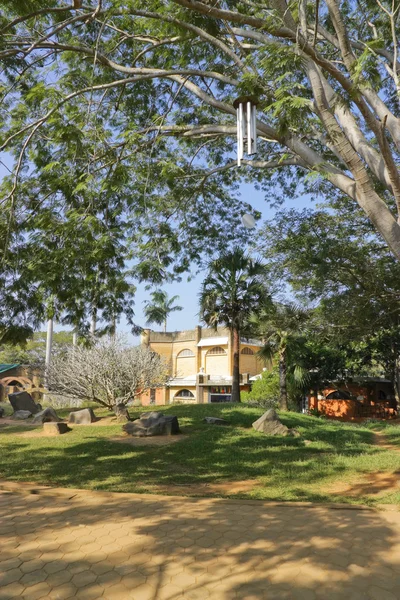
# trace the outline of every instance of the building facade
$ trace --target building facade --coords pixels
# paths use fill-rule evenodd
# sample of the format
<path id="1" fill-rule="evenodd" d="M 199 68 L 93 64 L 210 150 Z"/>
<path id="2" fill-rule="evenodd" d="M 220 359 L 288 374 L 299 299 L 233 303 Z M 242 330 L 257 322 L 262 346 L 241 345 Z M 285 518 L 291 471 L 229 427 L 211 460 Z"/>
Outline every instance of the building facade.
<path id="1" fill-rule="evenodd" d="M 7 400 L 8 394 L 24 390 L 30 393 L 36 401 L 39 401 L 43 395 L 44 389 L 40 381 L 40 375 L 39 370 L 26 365 L 14 364 L 0 364 L 0 402 Z"/>
<path id="2" fill-rule="evenodd" d="M 390 380 L 382 378 L 365 377 L 346 382 L 338 382 L 319 390 L 312 390 L 305 398 L 303 412 L 316 411 L 328 417 L 349 420 L 361 418 L 397 418 L 397 408 L 393 385 Z"/>
<path id="3" fill-rule="evenodd" d="M 154 404 L 161 405 L 175 402 L 190 403 L 229 402 L 231 396 L 233 355 L 232 342 L 229 330 L 225 328 L 211 329 L 198 326 L 192 330 L 173 332 L 155 332 L 145 328 L 141 336 L 141 344 L 158 353 L 165 361 L 168 366 L 170 378 L 165 387 L 152 390 L 141 396 L 142 405 Z M 260 373 L 265 363 L 256 354 L 263 344 L 259 341 L 242 339 L 240 349 L 240 378 L 241 390 L 248 390 L 250 378 Z"/>

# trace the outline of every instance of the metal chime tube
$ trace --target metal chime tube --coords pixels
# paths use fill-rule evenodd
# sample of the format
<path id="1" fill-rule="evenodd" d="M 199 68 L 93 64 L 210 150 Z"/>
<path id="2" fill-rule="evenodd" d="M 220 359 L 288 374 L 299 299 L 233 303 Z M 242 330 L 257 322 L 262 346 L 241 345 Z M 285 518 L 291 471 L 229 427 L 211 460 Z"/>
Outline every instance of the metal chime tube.
<path id="1" fill-rule="evenodd" d="M 256 107 L 254 104 L 252 107 L 252 115 L 253 135 L 253 152 L 251 153 L 256 154 L 257 152 L 257 130 L 256 111 Z"/>
<path id="2" fill-rule="evenodd" d="M 252 154 L 252 116 L 251 103 L 247 102 L 246 118 L 247 124 L 247 154 L 250 155 Z"/>
<path id="3" fill-rule="evenodd" d="M 244 141 L 243 128 L 244 124 L 243 111 L 243 105 L 244 104 L 240 103 L 238 109 L 238 166 L 242 165 L 241 164 L 241 160 L 243 159 L 244 149 Z"/>
<path id="4" fill-rule="evenodd" d="M 236 121 L 237 131 L 238 151 L 238 167 L 240 167 L 241 158 L 240 157 L 240 133 L 241 129 L 240 122 L 240 111 L 239 107 L 237 107 L 236 112 Z"/>
<path id="5" fill-rule="evenodd" d="M 237 163 L 240 167 L 245 153 L 250 156 L 255 154 L 257 151 L 257 132 L 256 109 L 256 104 L 247 98 L 242 101 L 237 101 L 236 105 L 237 123 L 237 140 L 238 152 Z"/>

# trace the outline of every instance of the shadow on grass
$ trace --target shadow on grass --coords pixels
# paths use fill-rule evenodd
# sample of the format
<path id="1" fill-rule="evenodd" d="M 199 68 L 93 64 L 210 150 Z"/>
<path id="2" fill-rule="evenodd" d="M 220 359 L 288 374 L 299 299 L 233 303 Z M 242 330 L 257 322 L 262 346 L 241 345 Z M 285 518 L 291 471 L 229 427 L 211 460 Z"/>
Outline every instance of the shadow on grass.
<path id="1" fill-rule="evenodd" d="M 88 488 L 123 492 L 150 491 L 158 485 L 207 484 L 226 481 L 259 480 L 259 485 L 250 496 L 279 500 L 333 500 L 327 494 L 310 488 L 345 474 L 349 467 L 342 458 L 355 459 L 369 451 L 376 451 L 370 445 L 374 434 L 361 428 L 290 413 L 280 416 L 285 424 L 302 432 L 302 438 L 278 437 L 265 436 L 253 430 L 251 424 L 263 411 L 230 405 L 197 405 L 158 407 L 162 411 L 176 414 L 187 437 L 179 443 L 168 446 L 133 446 L 114 443 L 106 439 L 121 433 L 121 425 L 78 427 L 68 434 L 55 438 L 40 437 L 24 438 L 7 429 L 0 432 L 3 448 L 7 459 L 0 464 L 0 477 L 77 488 Z M 231 423 L 231 427 L 219 427 L 202 423 L 203 416 L 221 416 Z M 131 410 L 133 418 L 137 417 L 144 409 Z M 304 439 L 311 440 L 311 445 L 304 445 Z"/>

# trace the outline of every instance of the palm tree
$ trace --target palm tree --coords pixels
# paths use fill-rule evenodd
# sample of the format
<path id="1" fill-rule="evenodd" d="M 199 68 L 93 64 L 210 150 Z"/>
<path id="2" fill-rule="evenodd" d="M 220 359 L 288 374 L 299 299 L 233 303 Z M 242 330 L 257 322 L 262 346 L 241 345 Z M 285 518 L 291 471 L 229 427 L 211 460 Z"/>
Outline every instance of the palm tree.
<path id="1" fill-rule="evenodd" d="M 155 323 L 159 325 L 164 324 L 164 333 L 167 329 L 167 319 L 170 313 L 183 310 L 183 307 L 177 305 L 173 306 L 174 302 L 180 297 L 177 294 L 169 299 L 167 292 L 160 289 L 158 289 L 151 293 L 151 301 L 147 301 L 145 307 L 144 312 L 147 324 Z"/>
<path id="2" fill-rule="evenodd" d="M 257 312 L 259 306 L 266 302 L 268 295 L 264 279 L 265 275 L 265 266 L 260 262 L 251 258 L 240 247 L 236 247 L 231 251 L 226 252 L 209 264 L 209 272 L 202 285 L 200 296 L 200 316 L 206 324 L 216 329 L 219 324 L 224 325 L 230 330 L 233 350 L 232 385 L 231 402 L 240 402 L 239 360 L 240 352 L 240 334 L 248 334 L 248 318 L 251 313 Z"/>
<path id="3" fill-rule="evenodd" d="M 258 326 L 258 333 L 264 340 L 264 346 L 259 353 L 265 360 L 271 360 L 274 355 L 278 355 L 280 393 L 280 410 L 288 411 L 288 400 L 287 387 L 289 371 L 289 360 L 291 355 L 295 353 L 296 346 L 300 345 L 305 325 L 309 318 L 309 313 L 294 304 L 270 304 L 251 318 L 252 323 Z M 301 365 L 292 362 L 290 366 L 290 374 L 295 385 L 303 385 L 307 379 L 307 375 Z"/>

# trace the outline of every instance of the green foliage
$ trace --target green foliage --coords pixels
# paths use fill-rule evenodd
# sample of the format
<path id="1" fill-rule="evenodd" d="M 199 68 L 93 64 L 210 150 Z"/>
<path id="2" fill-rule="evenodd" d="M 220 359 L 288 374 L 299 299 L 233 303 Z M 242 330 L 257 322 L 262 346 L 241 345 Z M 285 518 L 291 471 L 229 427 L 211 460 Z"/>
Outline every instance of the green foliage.
<path id="1" fill-rule="evenodd" d="M 305 192 L 328 195 L 333 203 L 347 193 L 363 189 L 349 204 L 349 211 L 365 198 L 375 210 L 373 221 L 393 250 L 400 256 L 399 227 L 395 220 L 396 202 L 386 167 L 399 164 L 396 74 L 391 75 L 394 46 L 389 15 L 373 0 L 359 4 L 345 1 L 339 8 L 350 51 L 345 55 L 336 42 L 335 22 L 327 6 L 319 11 L 320 30 L 313 46 L 310 35 L 315 25 L 315 8 L 308 2 L 302 23 L 298 3 L 275 3 L 273 8 L 257 2 L 224 3 L 224 20 L 213 3 L 182 3 L 177 0 L 119 1 L 108 2 L 95 16 L 90 3 L 77 12 L 71 5 L 48 0 L 40 5 L 32 0 L 3 3 L 0 19 L 0 57 L 2 61 L 0 116 L 0 147 L 8 154 L 11 171 L 0 187 L 0 339 L 18 340 L 36 330 L 51 311 L 85 335 L 92 312 L 96 311 L 104 333 L 124 314 L 134 329 L 134 294 L 137 281 L 159 286 L 203 265 L 227 249 L 247 243 L 249 236 L 240 225 L 240 215 L 252 209 L 249 203 L 240 199 L 237 188 L 244 181 L 259 188 L 276 204 Z M 236 137 L 233 100 L 243 94 L 255 95 L 259 101 L 259 144 L 254 169 L 235 169 Z M 327 110 L 339 124 L 340 136 L 328 125 Z M 311 65 L 318 79 L 327 78 L 323 84 L 309 77 Z M 337 108 L 343 107 L 350 118 L 345 123 Z M 391 160 L 381 163 L 383 148 Z M 303 257 L 311 250 L 304 246 Z"/>
<path id="2" fill-rule="evenodd" d="M 261 262 L 253 259 L 243 251 L 241 247 L 236 246 L 231 252 L 226 252 L 209 264 L 209 271 L 202 285 L 200 296 L 200 315 L 207 325 L 217 327 L 220 323 L 232 330 L 236 329 L 244 334 L 249 330 L 249 317 L 252 311 L 257 311 L 262 302 L 267 303 L 269 297 L 265 279 L 265 268 Z"/>
<path id="3" fill-rule="evenodd" d="M 151 293 L 151 301 L 145 301 L 144 315 L 148 324 L 155 323 L 159 325 L 164 324 L 164 332 L 167 328 L 167 320 L 169 315 L 174 312 L 183 310 L 183 307 L 176 305 L 174 307 L 174 302 L 180 298 L 176 295 L 170 298 L 169 298 L 167 293 L 163 290 L 156 290 Z"/>
<path id="4" fill-rule="evenodd" d="M 280 391 L 279 384 L 279 374 L 277 368 L 272 369 L 274 370 L 266 370 L 262 372 L 261 376 L 262 377 L 253 382 L 250 392 L 241 392 L 241 401 L 257 405 L 266 409 L 271 408 L 278 408 Z"/>
<path id="5" fill-rule="evenodd" d="M 44 365 L 46 342 L 46 332 L 35 332 L 32 337 L 20 344 L 9 343 L 0 345 L 0 363 L 14 363 L 40 365 Z M 53 354 L 57 353 L 67 346 L 72 345 L 72 333 L 65 331 L 53 332 Z"/>

